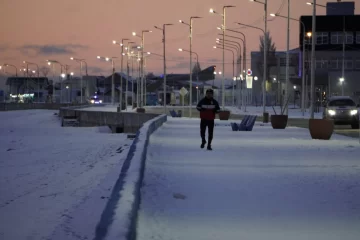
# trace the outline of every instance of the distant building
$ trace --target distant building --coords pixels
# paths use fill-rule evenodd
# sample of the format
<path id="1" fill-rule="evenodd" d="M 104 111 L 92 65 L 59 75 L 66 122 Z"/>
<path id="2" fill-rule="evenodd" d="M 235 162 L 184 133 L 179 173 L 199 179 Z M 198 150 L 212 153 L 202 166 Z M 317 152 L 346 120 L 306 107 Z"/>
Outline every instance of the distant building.
<path id="1" fill-rule="evenodd" d="M 285 89 L 286 75 L 286 51 L 276 51 L 274 59 L 269 58 L 267 63 L 268 71 L 268 76 L 266 87 L 266 105 L 270 106 L 274 105 L 278 105 L 283 102 L 283 97 Z M 251 68 L 253 80 L 252 88 L 250 96 L 252 95 L 251 99 L 248 100 L 248 104 L 252 103 L 253 104 L 262 105 L 262 89 L 263 77 L 262 79 L 263 71 L 263 54 L 258 51 L 252 51 L 251 54 Z M 301 66 L 299 57 L 300 57 L 299 49 L 294 49 L 289 52 L 290 65 L 289 63 L 289 83 L 288 87 L 289 91 L 289 101 L 293 102 L 295 97 L 297 102 L 299 100 L 298 95 L 299 94 L 295 95 L 294 86 L 298 85 L 296 88 L 299 89 L 301 83 L 299 84 L 299 80 L 301 76 Z"/>
<path id="2" fill-rule="evenodd" d="M 316 16 L 316 72 L 315 83 L 317 92 L 318 100 L 320 99 L 320 95 L 342 95 L 342 87 L 344 90 L 344 95 L 352 96 L 358 102 L 360 95 L 360 24 L 360 15 L 354 15 L 355 2 L 333 2 L 327 4 L 327 15 L 323 16 Z M 305 74 L 310 83 L 311 47 L 312 16 L 300 16 L 300 31 L 299 40 L 300 44 L 299 49 L 305 48 L 306 52 L 305 56 L 301 56 L 301 62 L 304 57 L 306 69 Z M 343 76 L 345 82 L 341 83 L 340 80 Z M 304 29 L 301 23 L 305 25 Z M 305 35 L 305 41 L 302 40 Z"/>

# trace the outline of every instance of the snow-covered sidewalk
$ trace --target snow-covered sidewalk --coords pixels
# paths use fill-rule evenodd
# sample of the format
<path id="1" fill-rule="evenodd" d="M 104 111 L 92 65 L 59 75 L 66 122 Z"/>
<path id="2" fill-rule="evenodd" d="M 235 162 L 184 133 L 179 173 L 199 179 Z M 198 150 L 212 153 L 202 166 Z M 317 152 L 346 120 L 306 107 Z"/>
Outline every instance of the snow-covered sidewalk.
<path id="1" fill-rule="evenodd" d="M 18 111 L 0 112 L 0 232 L 0 239 L 18 240 L 27 239 L 92 239 L 95 232 L 95 227 L 99 220 L 112 188 L 116 181 L 122 165 L 132 141 L 127 139 L 125 134 L 109 134 L 110 130 L 106 127 L 83 128 L 61 127 L 59 119 L 53 114 L 59 111 L 43 110 Z"/>
<path id="2" fill-rule="evenodd" d="M 168 118 L 168 122 L 151 136 L 147 156 L 144 184 L 138 222 L 138 240 L 159 239 L 167 239 L 185 240 L 191 239 L 204 240 L 235 239 L 257 240 L 261 239 L 292 240 L 358 240 L 360 235 L 360 156 L 359 140 L 336 135 L 329 141 L 312 140 L 307 129 L 303 129 L 290 127 L 284 130 L 273 130 L 269 125 L 263 126 L 257 122 L 252 132 L 232 132 L 229 126 L 216 126 L 212 152 L 200 148 L 199 120 L 179 119 Z"/>

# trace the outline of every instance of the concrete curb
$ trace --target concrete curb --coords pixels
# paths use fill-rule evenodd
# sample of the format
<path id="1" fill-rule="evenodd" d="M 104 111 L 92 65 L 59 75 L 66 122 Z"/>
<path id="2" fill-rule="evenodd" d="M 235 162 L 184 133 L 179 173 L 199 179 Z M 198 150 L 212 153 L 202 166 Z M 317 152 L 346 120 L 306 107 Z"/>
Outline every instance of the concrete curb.
<path id="1" fill-rule="evenodd" d="M 153 132 L 159 128 L 167 119 L 167 115 L 161 115 L 145 123 L 137 133 L 134 141 L 130 148 L 126 159 L 123 165 L 118 179 L 115 184 L 110 197 L 104 209 L 99 222 L 96 227 L 94 240 L 136 240 L 136 230 L 138 210 L 140 206 L 140 191 L 144 175 L 146 157 L 149 138 Z"/>

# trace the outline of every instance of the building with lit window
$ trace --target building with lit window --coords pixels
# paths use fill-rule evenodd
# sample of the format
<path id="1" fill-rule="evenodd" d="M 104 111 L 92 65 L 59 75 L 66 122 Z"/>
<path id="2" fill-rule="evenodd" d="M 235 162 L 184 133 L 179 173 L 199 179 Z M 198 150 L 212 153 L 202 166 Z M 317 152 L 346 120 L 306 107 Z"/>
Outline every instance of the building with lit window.
<path id="1" fill-rule="evenodd" d="M 316 44 L 315 49 L 316 61 L 315 82 L 318 99 L 322 95 L 345 95 L 353 97 L 355 101 L 359 101 L 360 95 L 360 16 L 354 14 L 355 2 L 331 2 L 326 5 L 327 10 L 327 14 L 322 16 L 316 16 Z M 306 48 L 306 52 L 304 57 L 301 53 L 301 59 L 305 58 L 305 63 L 306 71 L 301 74 L 305 74 L 309 86 L 310 86 L 311 57 L 312 27 L 312 16 L 300 16 L 300 33 L 299 37 L 300 49 Z M 301 78 L 295 83 L 301 84 Z M 309 96 L 309 89 L 307 95 Z"/>

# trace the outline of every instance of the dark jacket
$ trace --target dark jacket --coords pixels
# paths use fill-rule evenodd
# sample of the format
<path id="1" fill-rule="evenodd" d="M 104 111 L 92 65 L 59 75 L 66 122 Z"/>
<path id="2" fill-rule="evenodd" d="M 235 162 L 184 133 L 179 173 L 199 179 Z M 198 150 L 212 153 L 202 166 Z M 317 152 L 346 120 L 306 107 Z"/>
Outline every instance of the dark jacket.
<path id="1" fill-rule="evenodd" d="M 220 110 L 220 108 L 218 102 L 214 99 L 209 99 L 205 97 L 206 98 L 201 99 L 197 105 L 197 110 L 200 111 L 200 118 L 206 120 L 214 120 L 215 118 L 215 114 L 219 112 Z"/>

